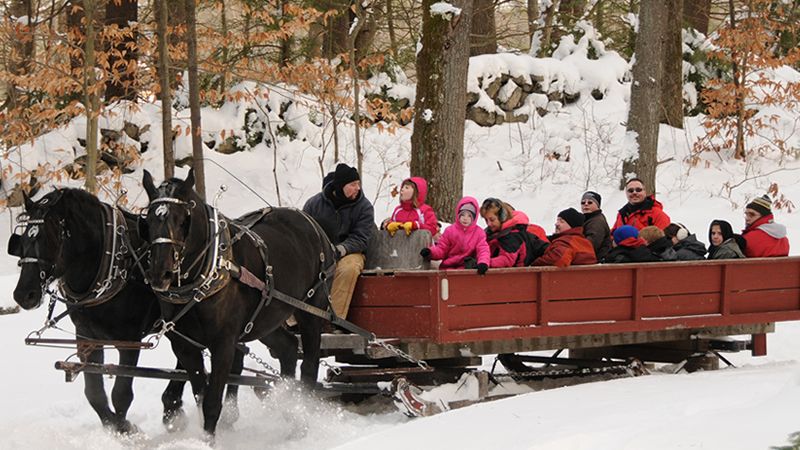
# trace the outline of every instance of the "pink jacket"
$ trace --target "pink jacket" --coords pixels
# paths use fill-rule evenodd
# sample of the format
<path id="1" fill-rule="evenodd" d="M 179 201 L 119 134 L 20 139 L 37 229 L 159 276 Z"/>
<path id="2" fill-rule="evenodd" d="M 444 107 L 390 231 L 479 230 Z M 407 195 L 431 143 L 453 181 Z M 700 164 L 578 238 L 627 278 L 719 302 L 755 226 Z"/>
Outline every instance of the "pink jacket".
<path id="1" fill-rule="evenodd" d="M 419 206 L 415 208 L 412 201 L 401 201 L 399 205 L 395 208 L 390 218 L 390 222 L 412 222 L 414 230 L 421 229 L 428 230 L 434 237 L 439 231 L 439 224 L 435 212 L 429 205 L 425 204 L 428 189 L 426 179 L 419 177 L 411 177 L 404 181 L 411 181 L 416 185 L 418 194 L 417 198 L 417 202 Z"/>
<path id="2" fill-rule="evenodd" d="M 442 260 L 440 269 L 457 268 L 464 268 L 464 258 L 473 257 L 479 263 L 490 264 L 490 254 L 485 232 L 477 224 L 477 219 L 473 220 L 469 226 L 465 227 L 459 223 L 458 212 L 463 204 L 470 203 L 475 207 L 475 211 L 479 211 L 478 201 L 474 198 L 467 196 L 460 200 L 456 209 L 456 216 L 453 224 L 446 228 L 442 236 L 436 244 L 430 247 L 432 260 Z"/>

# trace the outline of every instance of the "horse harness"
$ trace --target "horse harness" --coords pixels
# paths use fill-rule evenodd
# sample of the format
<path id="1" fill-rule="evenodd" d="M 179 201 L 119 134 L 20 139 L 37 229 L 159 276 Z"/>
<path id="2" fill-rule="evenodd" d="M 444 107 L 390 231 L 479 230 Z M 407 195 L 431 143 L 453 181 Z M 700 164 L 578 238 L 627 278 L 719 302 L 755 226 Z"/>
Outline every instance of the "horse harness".
<path id="1" fill-rule="evenodd" d="M 183 274 L 184 279 L 201 256 L 204 260 L 202 272 L 196 279 L 180 286 L 156 293 L 160 299 L 170 303 L 186 305 L 170 320 L 161 319 L 162 333 L 169 331 L 175 332 L 194 345 L 200 347 L 202 345 L 175 330 L 175 324 L 181 318 L 196 304 L 212 296 L 227 286 L 232 278 L 262 293 L 260 299 L 239 337 L 240 340 L 252 331 L 255 320 L 261 311 L 275 299 L 295 308 L 322 318 L 368 338 L 374 338 L 374 334 L 336 316 L 330 307 L 326 310 L 310 305 L 279 290 L 274 287 L 273 268 L 269 262 L 269 247 L 260 236 L 252 231 L 252 227 L 273 211 L 272 207 L 263 208 L 231 221 L 210 205 L 206 205 L 210 224 L 208 236 L 209 242 L 195 261 Z M 234 260 L 233 245 L 246 236 L 258 250 L 265 268 L 263 280 L 248 269 Z M 320 262 L 323 266 L 314 285 L 307 290 L 304 299 L 310 299 L 335 272 L 335 259 L 326 264 L 325 252 L 322 248 L 319 254 Z M 176 204 L 189 208 L 193 206 L 172 196 L 153 200 L 149 208 L 161 204 Z M 319 238 L 333 248 L 317 224 L 305 212 L 298 210 L 314 228 Z M 153 240 L 151 244 L 166 244 L 183 248 L 186 243 L 163 237 Z"/>
<path id="2" fill-rule="evenodd" d="M 39 219 L 22 219 L 19 224 L 24 226 L 22 233 L 12 235 L 9 244 L 9 253 L 19 257 L 18 265 L 29 264 L 37 264 L 41 267 L 40 274 L 42 289 L 62 301 L 69 301 L 70 308 L 95 306 L 105 303 L 118 294 L 126 284 L 130 267 L 140 262 L 133 255 L 127 231 L 127 227 L 123 213 L 117 208 L 101 202 L 101 220 L 104 225 L 103 234 L 103 247 L 98 271 L 90 288 L 84 292 L 75 292 L 62 280 L 55 291 L 46 290 L 53 278 L 48 279 L 44 267 L 54 268 L 56 262 L 45 260 L 38 253 L 34 256 L 22 255 L 19 238 L 26 233 L 29 239 L 38 239 L 49 209 Z M 64 219 L 59 219 L 59 230 L 63 240 L 71 237 L 65 226 Z M 48 198 L 40 200 L 42 206 L 51 207 L 60 199 L 60 195 L 49 205 Z M 144 275 L 144 269 L 139 265 L 140 269 Z"/>

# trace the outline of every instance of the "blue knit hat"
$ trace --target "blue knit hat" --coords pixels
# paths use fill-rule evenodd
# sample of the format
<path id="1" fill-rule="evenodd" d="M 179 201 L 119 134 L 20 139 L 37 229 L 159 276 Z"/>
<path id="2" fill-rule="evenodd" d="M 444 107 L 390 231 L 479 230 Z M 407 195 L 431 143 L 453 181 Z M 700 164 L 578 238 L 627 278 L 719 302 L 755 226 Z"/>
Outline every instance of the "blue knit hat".
<path id="1" fill-rule="evenodd" d="M 613 234 L 614 241 L 617 245 L 624 240 L 632 237 L 638 239 L 639 233 L 638 229 L 633 226 L 629 225 L 624 225 L 615 230 Z"/>

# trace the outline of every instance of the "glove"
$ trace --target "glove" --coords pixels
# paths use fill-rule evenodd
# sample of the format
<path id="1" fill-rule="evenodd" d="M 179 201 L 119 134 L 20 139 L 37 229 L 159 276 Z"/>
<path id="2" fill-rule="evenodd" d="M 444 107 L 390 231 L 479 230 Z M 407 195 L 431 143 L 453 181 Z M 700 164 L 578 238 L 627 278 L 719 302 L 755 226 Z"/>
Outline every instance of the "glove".
<path id="1" fill-rule="evenodd" d="M 483 263 L 479 263 L 477 266 L 477 272 L 479 275 L 483 275 L 487 272 L 489 268 L 487 264 Z"/>
<path id="2" fill-rule="evenodd" d="M 406 222 L 402 224 L 407 236 L 409 236 L 414 228 L 414 223 L 412 222 Z"/>
<path id="3" fill-rule="evenodd" d="M 343 258 L 347 253 L 347 251 L 345 247 L 341 244 L 340 244 L 335 247 L 335 248 L 339 259 Z"/>
<path id="4" fill-rule="evenodd" d="M 422 258 L 427 261 L 429 261 L 431 258 L 431 251 L 428 247 L 421 249 L 419 253 Z"/>
<path id="5" fill-rule="evenodd" d="M 386 227 L 386 229 L 392 237 L 395 233 L 402 225 L 402 223 L 398 222 L 390 222 Z"/>

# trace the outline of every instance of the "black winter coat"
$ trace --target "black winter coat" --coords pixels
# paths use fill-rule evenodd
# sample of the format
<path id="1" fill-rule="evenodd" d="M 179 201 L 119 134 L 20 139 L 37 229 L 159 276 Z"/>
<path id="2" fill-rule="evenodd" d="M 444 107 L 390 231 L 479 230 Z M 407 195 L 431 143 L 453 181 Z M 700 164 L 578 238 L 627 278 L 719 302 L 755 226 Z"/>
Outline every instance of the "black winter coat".
<path id="1" fill-rule="evenodd" d="M 675 244 L 673 247 L 677 254 L 677 258 L 681 261 L 692 260 L 701 260 L 705 259 L 706 249 L 704 244 L 697 240 L 696 236 L 694 234 L 690 234 L 684 239 Z"/>
<path id="2" fill-rule="evenodd" d="M 324 187 L 323 191 L 313 196 L 305 203 L 303 210 L 316 220 L 334 245 L 343 245 L 348 254 L 365 252 L 373 232 L 376 227 L 374 221 L 374 207 L 360 190 L 356 200 L 340 202 L 341 206 L 336 208 L 331 198 L 334 194 L 333 186 L 329 183 Z"/>
<path id="3" fill-rule="evenodd" d="M 593 245 L 598 261 L 602 260 L 612 248 L 612 240 L 608 223 L 605 216 L 603 215 L 602 210 L 599 210 L 585 215 L 585 221 L 583 225 L 583 234 Z"/>
<path id="4" fill-rule="evenodd" d="M 624 263 L 647 262 L 657 262 L 661 260 L 656 256 L 645 246 L 636 247 L 618 246 L 611 249 L 602 262 L 605 263 Z"/>
<path id="5" fill-rule="evenodd" d="M 654 241 L 647 246 L 649 250 L 662 261 L 674 261 L 678 260 L 678 256 L 673 247 L 671 239 L 665 236 Z"/>

